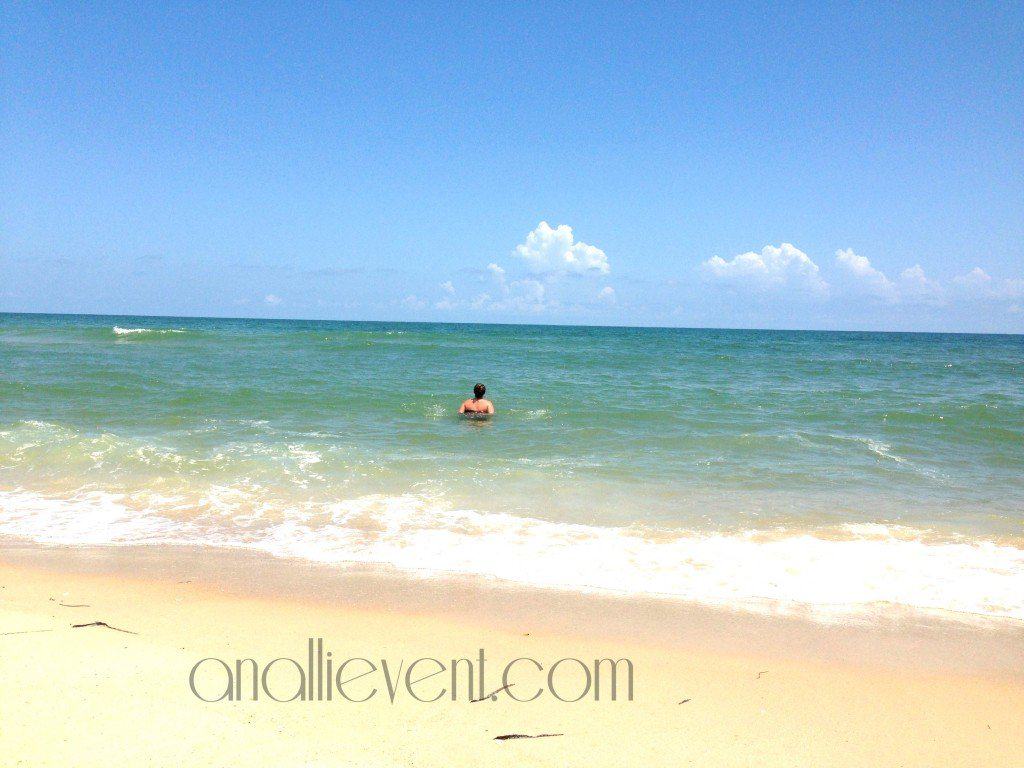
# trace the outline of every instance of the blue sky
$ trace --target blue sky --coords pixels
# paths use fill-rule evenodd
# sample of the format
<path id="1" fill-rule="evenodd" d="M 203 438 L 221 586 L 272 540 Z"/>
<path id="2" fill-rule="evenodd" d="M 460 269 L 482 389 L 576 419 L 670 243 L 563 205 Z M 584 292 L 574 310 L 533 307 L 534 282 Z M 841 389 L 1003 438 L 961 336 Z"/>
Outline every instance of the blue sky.
<path id="1" fill-rule="evenodd" d="M 0 310 L 327 318 L 1024 332 L 1024 10 L 1020 4 L 892 4 L 694 5 L 525 4 L 487 5 L 288 4 L 276 2 L 229 9 L 215 4 L 6 4 L 0 19 Z"/>

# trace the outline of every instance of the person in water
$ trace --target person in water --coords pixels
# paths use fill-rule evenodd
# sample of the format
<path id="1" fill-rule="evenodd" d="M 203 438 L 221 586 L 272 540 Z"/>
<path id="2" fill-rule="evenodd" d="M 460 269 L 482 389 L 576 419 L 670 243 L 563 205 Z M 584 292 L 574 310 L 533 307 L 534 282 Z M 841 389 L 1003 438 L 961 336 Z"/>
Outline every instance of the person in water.
<path id="1" fill-rule="evenodd" d="M 458 412 L 462 415 L 472 415 L 476 416 L 491 415 L 495 412 L 493 404 L 488 400 L 483 398 L 486 392 L 485 384 L 477 383 L 473 388 L 474 397 L 470 399 L 465 400 L 461 405 Z"/>

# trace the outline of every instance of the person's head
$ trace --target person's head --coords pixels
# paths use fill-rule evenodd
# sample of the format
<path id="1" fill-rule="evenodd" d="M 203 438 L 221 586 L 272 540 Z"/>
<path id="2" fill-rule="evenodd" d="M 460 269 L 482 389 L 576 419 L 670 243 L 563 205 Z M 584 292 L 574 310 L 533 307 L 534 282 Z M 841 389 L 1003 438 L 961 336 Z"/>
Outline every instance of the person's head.
<path id="1" fill-rule="evenodd" d="M 484 384 L 478 382 L 473 389 L 474 397 L 478 399 L 482 398 L 486 392 L 486 388 Z"/>

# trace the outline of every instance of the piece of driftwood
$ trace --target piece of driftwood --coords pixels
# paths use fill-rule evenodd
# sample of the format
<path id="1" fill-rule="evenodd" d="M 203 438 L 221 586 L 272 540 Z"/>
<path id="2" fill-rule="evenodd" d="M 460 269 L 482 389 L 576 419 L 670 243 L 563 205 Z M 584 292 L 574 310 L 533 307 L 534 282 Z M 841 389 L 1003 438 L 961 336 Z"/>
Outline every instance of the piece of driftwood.
<path id="1" fill-rule="evenodd" d="M 529 739 L 553 737 L 565 735 L 560 733 L 546 733 L 542 734 L 537 734 L 533 735 L 527 734 L 505 734 L 494 737 L 494 740 L 498 740 Z"/>
<path id="2" fill-rule="evenodd" d="M 763 671 L 759 671 L 757 674 L 757 678 L 755 679 L 760 679 L 762 675 L 769 674 L 767 670 Z"/>
<path id="3" fill-rule="evenodd" d="M 58 605 L 69 608 L 77 608 L 92 607 L 88 604 L 68 604 L 61 602 Z"/>
<path id="4" fill-rule="evenodd" d="M 513 686 L 514 686 L 514 683 L 510 683 L 494 691 L 490 694 L 482 698 L 476 699 L 471 699 L 469 703 L 478 703 L 490 699 L 500 693 L 507 690 Z"/>
<path id="5" fill-rule="evenodd" d="M 687 698 L 678 702 L 679 705 L 684 704 L 692 700 L 691 698 Z"/>
<path id="6" fill-rule="evenodd" d="M 75 624 L 71 625 L 72 628 L 101 627 L 107 628 L 116 631 L 136 635 L 139 633 L 137 632 L 112 626 L 103 621 L 88 622 L 90 623 Z"/>

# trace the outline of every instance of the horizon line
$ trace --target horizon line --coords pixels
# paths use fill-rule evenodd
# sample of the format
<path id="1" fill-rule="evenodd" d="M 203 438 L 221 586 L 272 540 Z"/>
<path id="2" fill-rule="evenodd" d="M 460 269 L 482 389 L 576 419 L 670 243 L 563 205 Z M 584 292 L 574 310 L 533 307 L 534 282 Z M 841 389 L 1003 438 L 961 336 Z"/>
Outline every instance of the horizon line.
<path id="1" fill-rule="evenodd" d="M 995 336 L 1021 337 L 1024 333 L 1003 331 L 940 331 L 918 330 L 883 330 L 860 328 L 813 328 L 801 327 L 777 328 L 745 326 L 686 326 L 656 325 L 610 325 L 575 323 L 562 323 L 434 320 L 389 320 L 346 318 L 346 319 L 266 317 L 219 315 L 183 315 L 61 312 L 19 311 L 0 310 L 0 315 L 19 315 L 63 317 L 114 318 L 140 318 L 160 320 L 206 320 L 311 323 L 321 322 L 336 323 L 370 323 L 412 325 L 436 325 L 571 328 L 658 330 L 719 331 L 752 331 L 808 333 L 863 333 L 921 335 Z"/>

